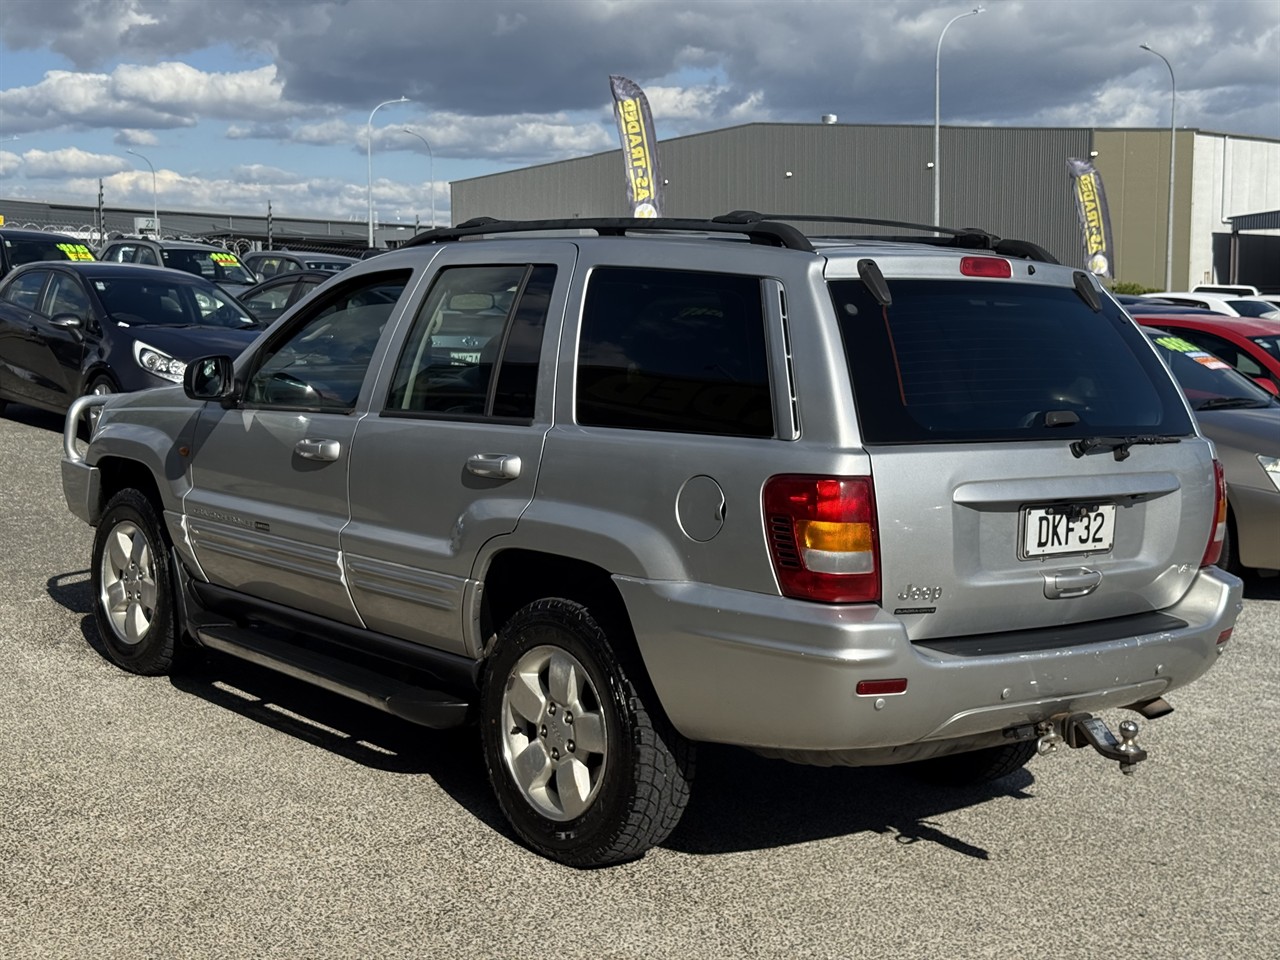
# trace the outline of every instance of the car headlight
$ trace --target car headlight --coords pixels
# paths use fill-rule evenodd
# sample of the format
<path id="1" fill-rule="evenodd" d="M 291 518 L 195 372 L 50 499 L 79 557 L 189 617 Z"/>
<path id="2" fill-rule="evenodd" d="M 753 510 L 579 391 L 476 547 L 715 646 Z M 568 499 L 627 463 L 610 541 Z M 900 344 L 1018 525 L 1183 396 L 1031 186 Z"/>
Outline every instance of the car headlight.
<path id="1" fill-rule="evenodd" d="M 185 361 L 177 360 L 166 353 L 139 341 L 135 341 L 133 345 L 133 351 L 136 362 L 146 371 L 166 380 L 176 383 L 183 382 L 184 373 L 187 365 Z"/>
<path id="2" fill-rule="evenodd" d="M 1279 493 L 1280 491 L 1280 458 L 1257 455 L 1257 459 L 1265 472 Z"/>

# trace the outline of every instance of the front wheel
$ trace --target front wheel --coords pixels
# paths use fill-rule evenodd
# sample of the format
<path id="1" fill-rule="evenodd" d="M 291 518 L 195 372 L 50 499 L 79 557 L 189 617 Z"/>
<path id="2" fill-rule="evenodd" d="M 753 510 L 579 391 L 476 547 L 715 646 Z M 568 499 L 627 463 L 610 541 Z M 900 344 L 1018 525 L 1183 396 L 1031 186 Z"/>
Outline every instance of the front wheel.
<path id="1" fill-rule="evenodd" d="M 124 489 L 111 498 L 96 529 L 92 555 L 91 578 L 96 623 L 110 659 L 124 669 L 147 676 L 169 673 L 175 659 L 176 637 L 175 608 L 168 557 L 168 539 L 151 501 L 137 489 Z"/>
<path id="2" fill-rule="evenodd" d="M 482 740 L 489 777 L 502 811 L 524 843 L 546 857 L 574 867 L 595 867 L 636 857 L 671 834 L 687 804 L 693 769 L 693 747 L 644 702 L 588 608 L 564 599 L 542 599 L 522 608 L 501 630 L 481 691 Z"/>

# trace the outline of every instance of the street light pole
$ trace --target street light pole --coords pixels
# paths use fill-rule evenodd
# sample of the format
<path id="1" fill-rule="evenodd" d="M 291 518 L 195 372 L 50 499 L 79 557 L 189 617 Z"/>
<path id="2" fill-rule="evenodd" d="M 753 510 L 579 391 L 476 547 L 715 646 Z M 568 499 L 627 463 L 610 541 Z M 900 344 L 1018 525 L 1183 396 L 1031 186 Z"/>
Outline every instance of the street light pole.
<path id="1" fill-rule="evenodd" d="M 433 168 L 434 163 L 433 152 L 429 143 L 425 137 L 407 127 L 401 129 L 406 133 L 419 139 L 423 142 L 427 149 L 429 157 L 429 188 L 431 196 L 431 228 L 434 229 L 436 225 L 436 221 Z"/>
<path id="2" fill-rule="evenodd" d="M 126 152 L 142 159 L 146 162 L 151 171 L 153 184 L 153 221 L 155 233 L 157 238 L 161 237 L 160 223 L 158 215 L 157 193 L 155 168 L 149 159 L 143 155 L 131 149 L 127 149 Z"/>
<path id="3" fill-rule="evenodd" d="M 1176 81 L 1173 69 L 1168 59 L 1144 42 L 1140 48 L 1159 57 L 1165 64 L 1169 71 L 1171 83 L 1170 132 L 1170 167 L 1168 197 L 1165 288 L 1168 292 L 1173 289 L 1172 271 L 1173 257 L 1175 172 L 1176 168 Z"/>
<path id="4" fill-rule="evenodd" d="M 400 98 L 383 102 L 374 107 L 369 116 L 366 133 L 367 141 L 368 184 L 367 191 L 368 213 L 368 245 L 371 249 L 374 245 L 374 230 L 372 192 L 372 123 L 374 115 L 381 107 L 396 103 L 408 102 L 408 98 L 401 96 Z"/>
<path id="5" fill-rule="evenodd" d="M 960 19 L 985 12 L 985 7 L 979 6 L 971 10 L 952 18 L 944 27 L 939 36 L 935 60 L 935 104 L 933 168 L 933 225 L 940 225 L 940 58 L 943 39 L 950 26 Z"/>

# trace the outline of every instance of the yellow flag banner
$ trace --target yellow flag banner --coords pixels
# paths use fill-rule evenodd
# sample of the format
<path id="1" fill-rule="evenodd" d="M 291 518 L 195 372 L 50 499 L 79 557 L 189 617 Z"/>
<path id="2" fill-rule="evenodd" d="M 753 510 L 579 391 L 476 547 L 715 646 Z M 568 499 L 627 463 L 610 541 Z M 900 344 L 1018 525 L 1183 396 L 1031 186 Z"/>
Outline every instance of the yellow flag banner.
<path id="1" fill-rule="evenodd" d="M 660 181 L 652 116 L 647 98 L 639 86 L 625 77 L 611 75 L 609 79 L 614 102 L 614 108 L 627 176 L 628 202 L 633 218 L 653 218 L 661 216 Z"/>
<path id="2" fill-rule="evenodd" d="M 1075 158 L 1068 158 L 1067 165 L 1072 181 L 1084 246 L 1087 269 L 1095 275 L 1108 278 L 1115 277 L 1114 250 L 1107 202 L 1100 175 L 1091 161 Z"/>

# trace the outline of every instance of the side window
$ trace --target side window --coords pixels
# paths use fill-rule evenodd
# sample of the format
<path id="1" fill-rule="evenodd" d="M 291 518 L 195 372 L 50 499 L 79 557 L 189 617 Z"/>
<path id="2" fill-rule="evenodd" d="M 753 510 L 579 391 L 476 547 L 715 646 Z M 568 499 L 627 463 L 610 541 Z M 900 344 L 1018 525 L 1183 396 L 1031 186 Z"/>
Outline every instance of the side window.
<path id="1" fill-rule="evenodd" d="M 32 270 L 13 279 L 5 288 L 3 294 L 3 299 L 16 305 L 31 311 L 38 311 L 41 291 L 50 273 L 45 270 Z"/>
<path id="2" fill-rule="evenodd" d="M 90 303 L 86 292 L 78 279 L 68 275 L 54 273 L 51 279 L 48 313 L 50 317 L 62 314 L 73 314 L 83 320 L 88 321 L 90 310 Z"/>
<path id="3" fill-rule="evenodd" d="M 1195 330 L 1179 330 L 1179 335 L 1230 364 L 1242 373 L 1251 377 L 1265 375 L 1262 367 L 1245 352 L 1226 339 L 1207 332 Z"/>
<path id="4" fill-rule="evenodd" d="M 116 262 L 133 262 L 134 256 L 135 246 L 128 244 L 118 244 L 107 249 L 102 259 L 107 261 Z"/>
<path id="5" fill-rule="evenodd" d="M 268 311 L 282 312 L 288 302 L 289 296 L 293 288 L 291 284 L 283 283 L 260 291 L 251 298 L 241 298 L 241 302 L 253 313 Z"/>
<path id="6" fill-rule="evenodd" d="M 138 263 L 143 264 L 159 266 L 159 259 L 151 248 L 143 246 L 139 246 L 134 257 L 134 261 Z"/>
<path id="7" fill-rule="evenodd" d="M 296 318 L 256 356 L 247 381 L 244 395 L 246 404 L 290 407 L 347 412 L 354 407 L 380 335 L 411 275 L 411 271 L 404 270 L 365 276 L 335 289 Z"/>
<path id="8" fill-rule="evenodd" d="M 505 265 L 456 267 L 439 272 L 417 316 L 396 369 L 385 412 L 478 415 L 527 420 L 533 418 L 538 365 L 547 312 L 556 274 L 554 266 Z"/>
<path id="9" fill-rule="evenodd" d="M 751 437 L 772 437 L 774 429 L 759 278 L 745 276 L 655 269 L 603 268 L 593 271 L 586 292 L 579 345 L 575 403 L 577 421 L 584 425 Z"/>

